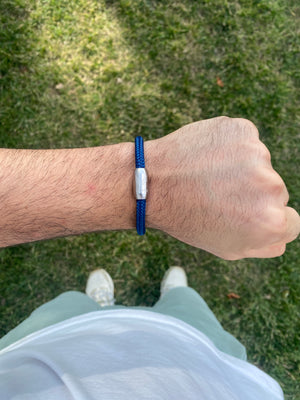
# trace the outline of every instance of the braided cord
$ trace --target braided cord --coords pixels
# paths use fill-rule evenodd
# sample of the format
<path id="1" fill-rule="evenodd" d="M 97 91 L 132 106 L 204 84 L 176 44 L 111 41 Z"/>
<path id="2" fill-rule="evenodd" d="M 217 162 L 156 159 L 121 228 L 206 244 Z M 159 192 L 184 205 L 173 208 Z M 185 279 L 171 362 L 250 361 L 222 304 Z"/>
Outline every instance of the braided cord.
<path id="1" fill-rule="evenodd" d="M 139 136 L 135 138 L 135 162 L 136 168 L 145 168 L 144 151 L 143 137 Z"/>
<path id="2" fill-rule="evenodd" d="M 138 235 L 144 235 L 146 230 L 145 229 L 145 223 L 146 205 L 146 200 L 137 200 L 136 227 Z"/>
<path id="3" fill-rule="evenodd" d="M 144 199 L 137 199 L 136 218 L 136 227 L 138 235 L 144 235 L 146 230 L 145 231 L 145 226 L 146 204 L 146 200 Z M 136 168 L 145 168 L 144 152 L 144 148 L 143 137 L 139 136 L 135 138 L 135 164 Z"/>

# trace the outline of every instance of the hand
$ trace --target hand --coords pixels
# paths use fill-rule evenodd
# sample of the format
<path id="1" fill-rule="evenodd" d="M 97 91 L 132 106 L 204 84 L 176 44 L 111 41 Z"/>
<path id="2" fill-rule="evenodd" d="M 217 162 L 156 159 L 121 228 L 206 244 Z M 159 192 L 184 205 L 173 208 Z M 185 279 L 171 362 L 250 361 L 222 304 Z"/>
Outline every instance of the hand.
<path id="1" fill-rule="evenodd" d="M 234 260 L 249 257 L 275 257 L 283 254 L 287 243 L 295 239 L 300 232 L 300 217 L 294 209 L 286 206 L 288 202 L 288 192 L 282 179 L 272 168 L 269 151 L 259 139 L 258 132 L 254 124 L 247 120 L 238 118 L 219 117 L 190 124 L 162 138 L 145 143 L 146 164 L 149 177 L 149 191 L 146 220 L 147 226 L 161 230 L 186 243 L 203 249 L 225 259 Z"/>

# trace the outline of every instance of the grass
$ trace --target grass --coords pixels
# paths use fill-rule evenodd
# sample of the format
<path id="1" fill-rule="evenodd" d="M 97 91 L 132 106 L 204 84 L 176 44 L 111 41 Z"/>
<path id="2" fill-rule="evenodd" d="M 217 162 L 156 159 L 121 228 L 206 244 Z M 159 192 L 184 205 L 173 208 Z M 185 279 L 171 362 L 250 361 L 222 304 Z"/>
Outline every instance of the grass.
<path id="1" fill-rule="evenodd" d="M 20 148 L 54 148 L 102 145 L 132 140 L 137 133 L 148 139 L 158 138 L 189 122 L 224 115 L 249 118 L 258 126 L 262 139 L 271 151 L 273 165 L 286 182 L 290 195 L 290 205 L 299 210 L 300 187 L 299 172 L 299 80 L 297 18 L 299 8 L 294 0 L 211 1 L 91 0 L 1 0 L 0 12 L 0 146 Z M 183 244 L 159 232 L 149 230 L 145 238 L 140 238 L 133 232 L 115 232 L 85 235 L 7 248 L 0 251 L 0 335 L 4 334 L 29 315 L 33 309 L 64 291 L 72 289 L 83 291 L 88 273 L 97 266 L 104 266 L 115 279 L 117 302 L 129 305 L 152 305 L 158 297 L 160 278 L 170 265 L 182 265 L 186 269 L 192 287 L 199 291 L 225 327 L 247 346 L 250 361 L 270 374 L 280 383 L 288 400 L 299 400 L 300 384 L 299 314 L 300 294 L 299 241 L 289 244 L 285 255 L 275 259 L 228 262 Z M 241 299 L 228 299 L 228 292 L 236 292 Z"/>

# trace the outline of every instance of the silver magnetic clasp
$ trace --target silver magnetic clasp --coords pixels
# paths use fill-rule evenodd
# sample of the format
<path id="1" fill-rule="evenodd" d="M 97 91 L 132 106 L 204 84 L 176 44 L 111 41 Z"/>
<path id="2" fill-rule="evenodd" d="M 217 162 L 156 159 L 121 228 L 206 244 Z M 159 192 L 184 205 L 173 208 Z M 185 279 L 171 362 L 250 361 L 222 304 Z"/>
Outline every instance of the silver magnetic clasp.
<path id="1" fill-rule="evenodd" d="M 138 200 L 142 200 L 146 199 L 147 195 L 147 173 L 145 168 L 136 168 L 135 171 L 135 185 L 136 199 Z"/>

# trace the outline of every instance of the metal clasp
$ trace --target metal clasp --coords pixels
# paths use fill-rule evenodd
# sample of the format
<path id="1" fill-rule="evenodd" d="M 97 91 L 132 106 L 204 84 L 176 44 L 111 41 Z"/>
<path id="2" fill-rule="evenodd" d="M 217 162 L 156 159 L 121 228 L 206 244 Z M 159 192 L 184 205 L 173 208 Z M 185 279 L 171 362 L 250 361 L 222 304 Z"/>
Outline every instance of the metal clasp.
<path id="1" fill-rule="evenodd" d="M 138 200 L 142 200 L 146 199 L 147 195 L 147 173 L 145 168 L 136 168 L 135 171 L 135 185 L 136 199 Z"/>

